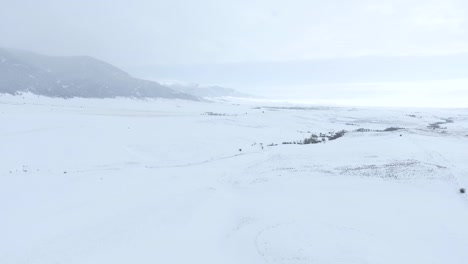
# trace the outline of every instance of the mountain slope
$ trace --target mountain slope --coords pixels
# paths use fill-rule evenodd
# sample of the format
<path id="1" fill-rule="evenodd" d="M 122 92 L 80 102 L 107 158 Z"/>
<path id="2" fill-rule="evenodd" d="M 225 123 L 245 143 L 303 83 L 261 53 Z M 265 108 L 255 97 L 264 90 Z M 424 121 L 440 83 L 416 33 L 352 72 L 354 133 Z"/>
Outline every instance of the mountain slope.
<path id="1" fill-rule="evenodd" d="M 74 97 L 97 98 L 122 97 L 151 98 L 175 98 L 196 100 L 196 97 L 183 93 L 177 92 L 170 88 L 155 82 L 134 78 L 125 72 L 109 64 L 88 56 L 64 57 L 58 57 L 46 56 L 24 51 L 5 49 L 0 49 L 0 93 L 15 94 L 21 92 L 29 92 L 40 95 L 65 98 Z"/>

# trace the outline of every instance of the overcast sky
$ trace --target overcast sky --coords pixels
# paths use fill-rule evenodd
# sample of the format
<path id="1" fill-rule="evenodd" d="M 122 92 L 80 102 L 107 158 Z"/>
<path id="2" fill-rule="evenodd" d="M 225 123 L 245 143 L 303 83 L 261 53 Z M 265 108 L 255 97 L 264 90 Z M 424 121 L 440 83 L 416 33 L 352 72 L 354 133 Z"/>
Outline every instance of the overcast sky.
<path id="1" fill-rule="evenodd" d="M 182 81 L 198 81 L 178 74 L 173 65 L 261 65 L 267 63 L 274 65 L 328 59 L 339 63 L 340 59 L 347 58 L 408 56 L 453 57 L 468 52 L 468 0 L 287 0 L 78 0 L 0 0 L 0 46 L 24 49 L 52 55 L 90 55 L 117 65 L 138 75 L 141 68 L 151 65 L 171 65 L 176 72 L 170 77 Z M 228 76 L 224 83 L 231 84 Z M 234 85 L 249 85 L 240 82 Z"/>
<path id="2" fill-rule="evenodd" d="M 84 54 L 98 57 L 122 66 L 152 64 L 279 61 L 304 60 L 316 58 L 370 55 L 407 55 L 448 54 L 468 51 L 468 36 L 467 31 L 468 1 L 464 0 L 368 0 L 229 0 L 81 0 L 77 1 L 55 0 L 0 0 L 0 41 L 2 46 L 28 49 L 50 54 Z"/>

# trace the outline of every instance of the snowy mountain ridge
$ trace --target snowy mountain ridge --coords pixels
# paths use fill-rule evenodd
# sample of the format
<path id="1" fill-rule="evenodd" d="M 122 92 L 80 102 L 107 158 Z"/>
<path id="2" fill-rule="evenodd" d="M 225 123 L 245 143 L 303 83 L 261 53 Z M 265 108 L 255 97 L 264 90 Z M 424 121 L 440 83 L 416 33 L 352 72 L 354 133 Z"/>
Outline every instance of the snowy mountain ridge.
<path id="1" fill-rule="evenodd" d="M 65 57 L 40 55 L 32 52 L 0 48 L 0 93 L 14 94 L 26 92 L 52 97 L 69 98 L 73 97 L 96 98 L 130 97 L 137 98 L 172 98 L 196 100 L 198 99 L 194 96 L 178 92 L 156 82 L 134 78 L 127 73 L 112 65 L 94 58 L 86 56 Z"/>

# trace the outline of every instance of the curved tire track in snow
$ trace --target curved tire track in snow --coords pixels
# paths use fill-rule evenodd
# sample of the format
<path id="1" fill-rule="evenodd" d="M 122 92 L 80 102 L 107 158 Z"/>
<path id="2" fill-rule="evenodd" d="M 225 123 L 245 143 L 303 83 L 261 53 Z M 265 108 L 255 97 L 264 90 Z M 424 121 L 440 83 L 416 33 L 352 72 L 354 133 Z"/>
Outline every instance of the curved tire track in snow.
<path id="1" fill-rule="evenodd" d="M 429 148 L 416 140 L 417 139 L 411 138 L 410 138 L 412 143 L 414 144 L 426 153 L 433 161 L 433 163 L 443 166 L 450 170 L 452 177 L 453 181 L 456 185 L 457 189 L 466 188 L 463 184 L 461 180 L 459 175 L 462 174 L 468 175 L 468 173 L 464 170 L 455 165 L 448 159 L 441 154 L 441 153 Z M 462 196 L 466 202 L 466 203 L 468 207 L 468 198 L 464 193 Z"/>

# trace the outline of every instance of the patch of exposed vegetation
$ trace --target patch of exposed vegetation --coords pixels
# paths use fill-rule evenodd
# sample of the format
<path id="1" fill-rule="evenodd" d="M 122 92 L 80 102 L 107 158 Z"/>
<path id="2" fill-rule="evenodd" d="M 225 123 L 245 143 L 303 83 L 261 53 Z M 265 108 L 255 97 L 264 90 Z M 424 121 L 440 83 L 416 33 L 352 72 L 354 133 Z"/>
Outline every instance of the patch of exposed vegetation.
<path id="1" fill-rule="evenodd" d="M 391 127 L 387 128 L 380 132 L 390 132 L 402 130 L 405 128 L 394 127 Z"/>
<path id="2" fill-rule="evenodd" d="M 296 106 L 290 107 L 279 107 L 265 106 L 261 108 L 272 110 L 301 110 L 305 111 L 312 110 L 325 110 L 332 109 L 329 107 L 300 107 Z"/>
<path id="3" fill-rule="evenodd" d="M 434 129 L 447 129 L 447 127 L 443 127 L 441 126 L 446 124 L 453 123 L 455 122 L 452 119 L 448 118 L 449 119 L 443 119 L 444 121 L 437 122 L 429 124 L 428 127 L 428 128 L 436 130 Z"/>
<path id="4" fill-rule="evenodd" d="M 323 143 L 336 140 L 344 136 L 349 131 L 345 130 L 342 130 L 337 132 L 319 133 L 318 135 L 313 133 L 308 137 L 302 140 L 288 141 L 282 142 L 283 145 L 303 145 Z M 390 127 L 382 130 L 376 130 L 361 128 L 355 130 L 352 132 L 392 132 L 402 130 L 405 128 L 395 127 Z M 297 131 L 300 133 L 310 133 L 310 131 L 304 132 L 306 131 Z M 276 146 L 277 144 L 273 144 L 267 146 Z"/>
<path id="5" fill-rule="evenodd" d="M 376 130 L 367 129 L 363 128 L 360 128 L 353 131 L 358 132 L 376 132 Z"/>
<path id="6" fill-rule="evenodd" d="M 347 132 L 348 131 L 343 130 L 341 131 L 340 131 L 329 137 L 328 136 L 328 140 L 333 141 L 331 140 L 335 140 L 344 136 Z"/>
<path id="7" fill-rule="evenodd" d="M 335 168 L 335 171 L 341 174 L 365 177 L 375 177 L 387 179 L 411 179 L 415 178 L 428 179 L 447 179 L 451 177 L 450 171 L 446 167 L 436 164 L 422 162 L 415 160 L 398 160 L 389 163 L 381 164 L 354 165 Z"/>
<path id="8" fill-rule="evenodd" d="M 292 144 L 304 145 L 313 144 L 324 143 L 327 141 L 331 141 L 335 140 L 344 136 L 347 132 L 346 130 L 342 130 L 338 132 L 330 132 L 325 134 L 321 133 L 319 135 L 313 134 L 309 135 L 311 136 L 302 140 L 288 142 L 284 142 L 282 143 L 283 145 Z"/>
<path id="9" fill-rule="evenodd" d="M 422 116 L 420 116 L 413 114 L 407 114 L 406 116 L 414 118 L 422 118 Z"/>
<path id="10" fill-rule="evenodd" d="M 202 114 L 202 115 L 215 116 L 238 116 L 236 115 L 235 115 L 223 113 L 207 112 Z"/>
<path id="11" fill-rule="evenodd" d="M 404 128 L 396 127 L 391 127 L 381 130 L 376 130 L 370 129 L 360 128 L 356 130 L 353 131 L 356 132 L 392 132 L 402 130 L 404 130 Z"/>

